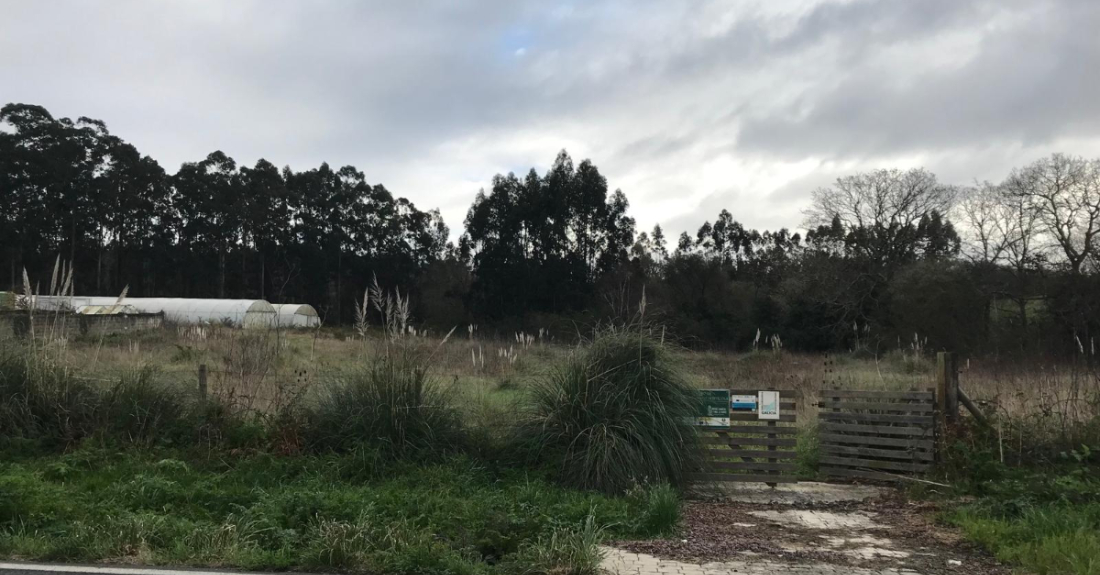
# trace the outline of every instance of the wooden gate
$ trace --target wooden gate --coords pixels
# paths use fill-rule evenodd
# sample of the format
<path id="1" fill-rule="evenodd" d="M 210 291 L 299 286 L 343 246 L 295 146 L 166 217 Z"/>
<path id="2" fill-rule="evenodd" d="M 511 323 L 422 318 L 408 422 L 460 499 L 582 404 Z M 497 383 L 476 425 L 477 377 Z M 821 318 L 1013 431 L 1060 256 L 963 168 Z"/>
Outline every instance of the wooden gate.
<path id="1" fill-rule="evenodd" d="M 825 475 L 833 477 L 896 480 L 900 474 L 925 472 L 931 467 L 935 456 L 935 394 L 931 391 L 885 391 L 821 390 L 819 419 L 820 468 Z"/>
<path id="2" fill-rule="evenodd" d="M 798 430 L 796 426 L 798 400 L 792 391 L 780 391 L 779 420 L 760 421 L 756 412 L 731 412 L 729 428 L 709 428 L 701 431 L 704 454 L 703 469 L 689 476 L 690 480 L 700 482 L 742 482 L 791 483 L 797 481 L 796 447 Z M 730 390 L 731 395 L 756 395 L 758 390 Z"/>

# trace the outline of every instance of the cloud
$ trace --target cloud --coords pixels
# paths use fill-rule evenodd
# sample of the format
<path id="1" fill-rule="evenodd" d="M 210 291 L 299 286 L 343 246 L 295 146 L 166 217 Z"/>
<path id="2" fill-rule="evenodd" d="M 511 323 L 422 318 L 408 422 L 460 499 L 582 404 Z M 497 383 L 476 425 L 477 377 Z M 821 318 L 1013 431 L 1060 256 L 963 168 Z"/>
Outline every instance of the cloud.
<path id="1" fill-rule="evenodd" d="M 361 3 L 338 0 L 305 3 L 282 0 L 106 1 L 35 3 L 0 0 L 0 100 L 42 104 L 59 116 L 94 116 L 170 170 L 219 148 L 246 165 L 262 158 L 295 168 L 351 164 L 423 207 L 439 206 L 456 233 L 474 195 L 496 172 L 545 170 L 560 148 L 595 161 L 613 188 L 624 189 L 641 228 L 663 223 L 669 236 L 694 229 L 726 207 L 747 226 L 762 227 L 798 226 L 811 189 L 847 173 L 880 167 L 924 165 L 950 182 L 1001 178 L 1010 168 L 1051 152 L 1100 154 L 1100 109 L 1091 103 L 1100 85 L 1099 4 L 1084 0 L 1028 2 L 1021 0 L 745 0 L 560 2 L 501 0 L 482 2 Z"/>

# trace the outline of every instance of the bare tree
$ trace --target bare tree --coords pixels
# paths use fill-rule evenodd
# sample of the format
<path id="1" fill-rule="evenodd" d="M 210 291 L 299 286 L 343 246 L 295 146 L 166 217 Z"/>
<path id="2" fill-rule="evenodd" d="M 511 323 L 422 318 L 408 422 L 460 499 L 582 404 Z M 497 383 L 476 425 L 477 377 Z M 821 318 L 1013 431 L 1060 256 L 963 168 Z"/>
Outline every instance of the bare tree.
<path id="1" fill-rule="evenodd" d="M 922 168 L 915 168 L 903 172 L 896 169 L 884 169 L 838 178 L 834 186 L 815 189 L 812 193 L 812 206 L 805 214 L 810 225 L 828 225 L 836 216 L 845 225 L 851 227 L 888 227 L 892 224 L 904 226 L 917 224 L 921 219 L 935 211 L 946 214 L 954 203 L 956 195 L 955 187 L 939 183 L 934 174 Z"/>
<path id="2" fill-rule="evenodd" d="M 807 226 L 828 225 L 837 220 L 847 228 L 868 230 L 877 238 L 873 255 L 883 260 L 904 251 L 905 245 L 913 242 L 906 232 L 934 213 L 947 214 L 954 204 L 957 194 L 956 187 L 939 183 L 934 174 L 921 168 L 907 170 L 885 169 L 838 178 L 832 186 L 813 190 L 811 207 L 805 211 Z"/>
<path id="3" fill-rule="evenodd" d="M 1100 161 L 1054 153 L 1050 158 L 1043 158 L 1024 168 L 1012 171 L 1005 183 L 1009 194 L 1017 198 L 1036 213 L 1040 229 L 1059 250 L 1070 270 L 1075 274 L 1080 274 L 1084 264 L 1092 259 L 1100 237 Z"/>
<path id="4" fill-rule="evenodd" d="M 1004 264 L 1018 270 L 1036 266 L 1043 255 L 1043 247 L 1040 243 L 1041 224 L 1039 211 L 1014 190 L 1012 180 L 998 185 L 985 181 L 964 190 L 958 206 L 958 214 L 965 227 L 965 234 L 969 239 L 968 256 L 975 262 L 990 264 Z"/>
<path id="5" fill-rule="evenodd" d="M 967 246 L 964 252 L 972 261 L 987 264 L 994 264 L 1000 261 L 1010 240 L 1009 230 L 1010 216 L 1003 201 L 1003 188 L 985 180 L 962 190 L 957 208 L 959 219 L 964 225 L 964 236 L 967 240 Z"/>

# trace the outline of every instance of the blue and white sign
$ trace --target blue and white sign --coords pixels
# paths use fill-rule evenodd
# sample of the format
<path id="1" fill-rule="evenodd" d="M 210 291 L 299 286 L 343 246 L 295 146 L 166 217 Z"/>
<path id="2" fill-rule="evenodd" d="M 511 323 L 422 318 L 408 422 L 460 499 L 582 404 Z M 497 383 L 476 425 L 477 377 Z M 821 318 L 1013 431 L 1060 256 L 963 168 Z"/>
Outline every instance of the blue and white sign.
<path id="1" fill-rule="evenodd" d="M 755 412 L 757 408 L 757 395 L 730 395 L 731 401 L 730 405 L 732 411 L 751 412 Z"/>

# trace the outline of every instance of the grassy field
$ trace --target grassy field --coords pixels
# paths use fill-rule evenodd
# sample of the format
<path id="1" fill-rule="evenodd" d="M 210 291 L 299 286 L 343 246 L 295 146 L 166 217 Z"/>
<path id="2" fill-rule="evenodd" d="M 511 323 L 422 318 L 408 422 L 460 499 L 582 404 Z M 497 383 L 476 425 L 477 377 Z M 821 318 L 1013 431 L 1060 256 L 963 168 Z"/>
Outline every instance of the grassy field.
<path id="1" fill-rule="evenodd" d="M 376 334 L 361 338 L 351 329 L 252 331 L 209 326 L 171 328 L 149 332 L 70 341 L 54 353 L 84 377 L 108 381 L 145 366 L 154 366 L 162 378 L 197 389 L 199 365 L 207 365 L 210 391 L 244 409 L 267 410 L 298 398 L 329 377 L 344 373 L 376 354 L 387 343 Z M 881 389 L 886 390 L 930 389 L 934 387 L 934 354 L 913 351 L 903 346 L 877 355 L 868 352 L 821 355 L 770 351 L 674 351 L 676 358 L 693 384 L 700 388 L 741 387 L 798 391 L 805 399 L 800 419 L 809 426 L 815 421 L 813 405 L 821 388 Z M 442 343 L 443 334 L 409 336 L 413 344 L 431 353 L 431 373 L 453 389 L 470 415 L 496 417 L 500 409 L 506 409 L 530 382 L 543 376 L 578 348 L 524 333 L 503 341 L 457 331 Z M 1092 399 L 1100 388 L 1096 373 L 1072 361 L 1026 362 L 992 358 L 964 359 L 961 386 L 986 409 L 1013 419 L 1033 419 L 1047 434 L 1072 433 L 1072 427 L 1095 418 L 1100 410 Z"/>
<path id="2" fill-rule="evenodd" d="M 517 460 L 513 447 L 518 424 L 530 417 L 539 386 L 555 380 L 569 386 L 571 359 L 592 351 L 588 344 L 566 345 L 523 334 L 505 341 L 479 337 L 476 332 L 363 337 L 349 329 L 254 331 L 208 326 L 39 343 L 32 352 L 51 366 L 50 376 L 109 391 L 128 381 L 128 393 L 106 402 L 93 423 L 101 431 L 43 449 L 41 442 L 5 439 L 0 474 L 0 553 L 9 557 L 192 565 L 430 573 L 591 572 L 598 561 L 595 544 L 603 537 L 647 537 L 674 532 L 678 510 L 677 492 L 659 483 L 600 495 L 585 477 L 571 477 L 546 465 Z M 1003 559 L 1040 573 L 1100 574 L 1100 493 L 1096 449 L 1100 444 L 1100 379 L 1080 362 L 1022 363 L 991 359 L 965 359 L 961 386 L 993 417 L 991 428 L 969 427 L 953 440 L 953 455 L 937 469 L 935 479 L 954 485 L 941 496 L 969 498 L 945 518 Z M 935 385 L 931 355 L 903 348 L 878 355 L 862 352 L 825 356 L 774 351 L 702 352 L 671 347 L 664 361 L 694 387 L 781 389 L 801 394 L 799 460 L 803 477 L 814 477 L 816 398 L 822 388 L 927 389 Z M 427 371 L 400 385 L 437 389 L 440 419 L 424 429 L 333 428 L 320 440 L 305 433 L 318 409 L 338 412 L 355 403 L 386 403 L 392 399 L 346 393 L 371 388 L 372 368 L 397 349 L 414 355 Z M 393 442 L 366 446 L 332 439 L 395 433 L 410 453 L 395 455 Z M 145 383 L 149 382 L 206 409 L 183 413 Z M 206 366 L 208 398 L 199 398 L 199 366 Z M 447 436 L 447 426 L 461 427 L 461 440 Z M 166 432 L 159 415 L 178 423 Z"/>
<path id="3" fill-rule="evenodd" d="M 215 565 L 260 569 L 347 569 L 384 573 L 486 573 L 539 572 L 567 565 L 591 565 L 596 537 L 649 537 L 672 529 L 668 508 L 677 509 L 676 493 L 658 488 L 617 498 L 560 488 L 539 473 L 489 469 L 467 458 L 453 457 L 431 462 L 391 462 L 375 453 L 360 450 L 341 455 L 280 457 L 265 453 L 210 457 L 163 449 L 124 452 L 84 447 L 63 455 L 7 458 L 0 466 L 0 524 L 6 524 L 0 543 L 1 554 L 22 559 L 125 562 L 174 565 Z"/>

